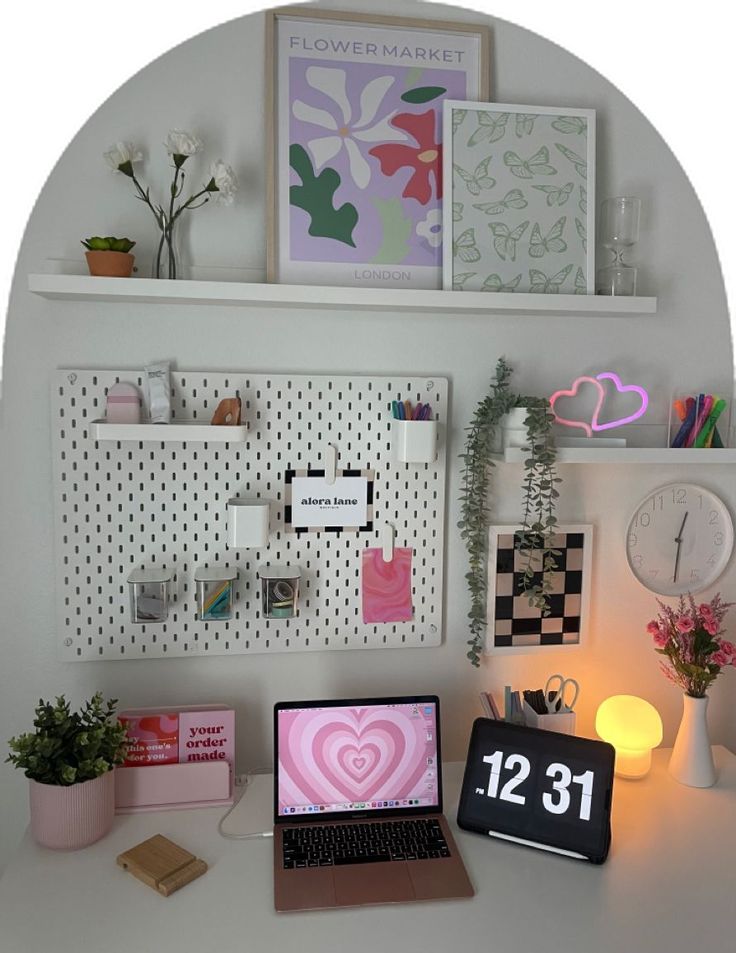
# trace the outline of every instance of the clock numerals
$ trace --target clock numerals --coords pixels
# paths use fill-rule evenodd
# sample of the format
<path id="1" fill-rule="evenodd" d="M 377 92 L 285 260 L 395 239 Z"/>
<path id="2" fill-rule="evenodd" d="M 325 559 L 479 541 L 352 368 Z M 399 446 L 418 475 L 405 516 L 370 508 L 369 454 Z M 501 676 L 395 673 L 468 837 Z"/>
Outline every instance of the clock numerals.
<path id="1" fill-rule="evenodd" d="M 580 803 L 578 811 L 579 820 L 590 821 L 594 782 L 594 772 L 590 769 L 578 775 L 573 775 L 572 770 L 563 762 L 554 762 L 547 765 L 544 775 L 552 781 L 552 790 L 542 792 L 541 801 L 544 808 L 549 814 L 562 815 L 569 811 L 572 803 L 571 785 L 580 786 Z M 491 755 L 484 755 L 482 761 L 490 766 L 489 781 L 486 789 L 476 787 L 476 794 L 482 795 L 512 804 L 523 806 L 527 803 L 526 795 L 515 790 L 526 781 L 532 770 L 531 762 L 526 756 L 513 752 L 504 756 L 504 752 L 497 750 Z M 501 770 L 516 772 L 501 785 Z"/>
<path id="2" fill-rule="evenodd" d="M 501 800 L 522 805 L 526 802 L 525 796 L 513 793 L 515 789 L 529 776 L 531 765 L 527 757 L 519 754 L 511 754 L 507 756 L 503 766 L 509 770 L 518 769 L 516 774 L 505 783 L 501 789 L 500 795 L 498 791 L 503 753 L 497 750 L 492 756 L 483 756 L 483 762 L 491 764 L 491 770 L 487 792 L 487 796 L 492 798 L 498 796 Z"/>
<path id="3" fill-rule="evenodd" d="M 708 525 L 718 525 L 718 519 L 719 513 L 715 510 L 710 510 L 708 520 Z"/>

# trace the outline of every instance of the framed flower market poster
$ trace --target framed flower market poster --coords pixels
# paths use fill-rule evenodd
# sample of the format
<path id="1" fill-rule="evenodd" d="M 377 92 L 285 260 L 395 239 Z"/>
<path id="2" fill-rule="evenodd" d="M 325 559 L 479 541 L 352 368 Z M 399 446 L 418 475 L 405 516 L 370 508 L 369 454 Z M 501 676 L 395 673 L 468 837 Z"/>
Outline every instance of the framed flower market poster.
<path id="1" fill-rule="evenodd" d="M 286 7 L 267 13 L 267 88 L 269 204 L 268 241 L 268 280 L 288 283 L 383 287 L 440 288 L 442 267 L 442 104 L 445 99 L 488 99 L 489 91 L 489 30 L 483 26 Z"/>

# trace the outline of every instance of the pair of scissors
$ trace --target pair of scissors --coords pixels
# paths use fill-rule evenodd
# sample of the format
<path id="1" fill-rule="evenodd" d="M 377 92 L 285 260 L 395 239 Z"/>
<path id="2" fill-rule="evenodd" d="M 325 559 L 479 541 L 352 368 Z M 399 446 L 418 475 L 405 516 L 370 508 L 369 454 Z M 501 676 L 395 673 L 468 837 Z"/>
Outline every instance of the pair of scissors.
<path id="1" fill-rule="evenodd" d="M 567 713 L 573 711 L 580 689 L 579 684 L 574 678 L 566 678 L 559 674 L 553 674 L 548 679 L 544 689 L 545 702 L 548 713 Z M 569 702 L 566 697 L 568 686 L 573 693 Z"/>

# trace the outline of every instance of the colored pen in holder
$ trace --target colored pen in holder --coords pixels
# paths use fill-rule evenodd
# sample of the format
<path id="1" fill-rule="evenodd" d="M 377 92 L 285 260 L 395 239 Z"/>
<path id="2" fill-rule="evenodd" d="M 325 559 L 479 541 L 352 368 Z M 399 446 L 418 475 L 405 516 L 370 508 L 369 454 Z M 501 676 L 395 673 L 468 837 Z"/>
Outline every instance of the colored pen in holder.
<path id="1" fill-rule="evenodd" d="M 730 400 L 720 395 L 731 392 L 726 388 L 716 392 L 693 391 L 684 394 L 679 393 L 673 397 L 670 406 L 669 444 L 670 448 L 717 449 L 724 446 L 723 434 L 727 435 L 729 431 Z"/>
<path id="2" fill-rule="evenodd" d="M 430 404 L 419 403 L 413 406 L 410 401 L 397 401 L 392 401 L 392 444 L 396 461 L 404 463 L 425 464 L 434 462 L 437 456 L 437 421 L 433 419 Z"/>

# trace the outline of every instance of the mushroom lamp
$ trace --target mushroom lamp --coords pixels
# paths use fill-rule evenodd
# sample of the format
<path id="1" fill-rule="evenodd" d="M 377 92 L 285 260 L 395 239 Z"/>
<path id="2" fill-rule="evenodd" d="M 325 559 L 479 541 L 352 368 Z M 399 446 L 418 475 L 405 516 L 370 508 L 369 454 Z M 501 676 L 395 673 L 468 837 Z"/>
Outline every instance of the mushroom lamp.
<path id="1" fill-rule="evenodd" d="M 598 708 L 595 726 L 597 734 L 616 748 L 615 775 L 631 779 L 642 778 L 649 772 L 651 764 L 651 750 L 662 742 L 662 723 L 659 713 L 650 703 L 636 696 L 630 695 L 615 695 L 605 700 Z"/>

